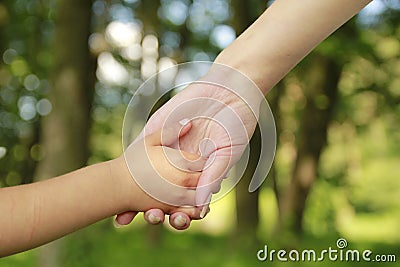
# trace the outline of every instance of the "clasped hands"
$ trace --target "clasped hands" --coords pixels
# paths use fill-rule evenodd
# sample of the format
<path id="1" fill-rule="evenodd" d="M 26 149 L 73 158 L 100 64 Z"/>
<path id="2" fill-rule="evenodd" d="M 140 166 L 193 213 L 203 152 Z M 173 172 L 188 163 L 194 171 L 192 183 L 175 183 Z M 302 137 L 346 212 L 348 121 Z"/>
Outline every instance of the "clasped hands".
<path id="1" fill-rule="evenodd" d="M 212 195 L 220 190 L 221 183 L 231 168 L 240 158 L 254 131 L 257 121 L 258 109 L 260 100 L 249 88 L 244 100 L 243 93 L 231 90 L 212 83 L 203 83 L 201 81 L 190 85 L 179 93 L 152 115 L 141 134 L 125 151 L 124 156 L 128 168 L 135 182 L 152 200 L 147 203 L 153 203 L 138 210 L 129 210 L 117 215 L 116 223 L 120 225 L 127 225 L 132 221 L 139 211 L 145 211 L 145 219 L 151 224 L 161 224 L 164 220 L 165 214 L 170 214 L 170 223 L 175 229 L 182 230 L 188 228 L 191 220 L 203 218 L 208 212 Z"/>

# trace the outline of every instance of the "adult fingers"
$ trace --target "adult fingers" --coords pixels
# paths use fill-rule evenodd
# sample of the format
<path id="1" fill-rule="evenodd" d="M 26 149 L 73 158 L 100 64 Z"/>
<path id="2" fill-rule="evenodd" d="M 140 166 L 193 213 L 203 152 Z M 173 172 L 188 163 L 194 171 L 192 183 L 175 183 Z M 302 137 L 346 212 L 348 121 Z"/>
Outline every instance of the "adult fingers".
<path id="1" fill-rule="evenodd" d="M 203 218 L 208 208 L 213 193 L 217 193 L 220 189 L 222 181 L 225 175 L 229 169 L 229 165 L 230 157 L 225 157 L 217 156 L 208 168 L 203 171 L 200 176 L 198 184 L 196 190 L 196 206 L 200 207 L 202 211 L 200 217 Z M 205 164 L 208 165 L 208 163 Z"/>

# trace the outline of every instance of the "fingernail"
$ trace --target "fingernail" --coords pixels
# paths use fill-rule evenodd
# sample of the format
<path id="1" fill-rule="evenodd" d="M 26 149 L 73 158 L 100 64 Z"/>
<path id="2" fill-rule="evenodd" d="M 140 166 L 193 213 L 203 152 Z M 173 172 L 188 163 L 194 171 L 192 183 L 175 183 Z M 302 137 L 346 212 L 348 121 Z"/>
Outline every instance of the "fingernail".
<path id="1" fill-rule="evenodd" d="M 117 228 L 122 228 L 124 225 L 119 224 L 116 218 L 115 220 L 114 218 L 113 223 L 114 227 Z"/>
<path id="2" fill-rule="evenodd" d="M 200 214 L 200 218 L 204 218 L 206 214 L 209 207 L 209 203 L 211 202 L 212 194 L 210 193 L 206 201 L 207 202 L 205 202 Z"/>
<path id="3" fill-rule="evenodd" d="M 149 219 L 150 223 L 155 224 L 159 223 L 161 220 L 160 218 L 152 214 L 149 214 L 148 217 L 148 221 Z"/>
<path id="4" fill-rule="evenodd" d="M 179 123 L 183 126 L 185 126 L 188 122 L 189 124 L 190 120 L 186 118 L 179 121 Z"/>
<path id="5" fill-rule="evenodd" d="M 225 179 L 229 177 L 230 171 L 227 171 L 222 178 Z"/>
<path id="6" fill-rule="evenodd" d="M 204 205 L 200 214 L 200 218 L 203 219 L 205 216 L 208 209 L 208 207 L 206 204 L 205 207 Z"/>
<path id="7" fill-rule="evenodd" d="M 174 219 L 174 225 L 178 227 L 182 227 L 186 225 L 186 220 L 183 216 L 179 215 Z"/>

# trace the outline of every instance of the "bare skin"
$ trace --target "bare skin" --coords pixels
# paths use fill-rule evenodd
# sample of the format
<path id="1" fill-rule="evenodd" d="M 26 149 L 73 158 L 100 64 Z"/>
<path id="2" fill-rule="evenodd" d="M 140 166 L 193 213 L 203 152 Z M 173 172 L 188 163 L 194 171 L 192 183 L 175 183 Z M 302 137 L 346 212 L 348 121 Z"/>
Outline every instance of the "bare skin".
<path id="1" fill-rule="evenodd" d="M 36 247 L 56 239 L 103 219 L 128 210 L 133 210 L 137 212 L 144 211 L 153 208 L 159 209 L 168 214 L 179 211 L 184 211 L 193 219 L 199 219 L 199 211 L 195 208 L 181 208 L 165 204 L 156 200 L 143 191 L 135 182 L 128 169 L 123 155 L 116 159 L 84 168 L 52 179 L 30 184 L 0 189 L 0 213 L 4 215 L 0 217 L 0 257 L 16 253 Z M 176 199 L 182 199 L 193 205 L 195 201 L 195 193 L 193 189 L 197 184 L 200 172 L 184 172 L 171 165 L 164 155 L 160 132 L 157 132 L 145 138 L 148 157 L 151 163 L 161 176 L 170 182 L 188 188 L 176 195 Z M 191 124 L 185 126 L 180 133 L 181 137 L 190 131 Z M 197 160 L 198 156 L 187 153 L 183 153 L 185 158 Z M 140 155 L 146 159 L 147 155 Z"/>
<path id="2" fill-rule="evenodd" d="M 241 72 L 254 81 L 264 95 L 275 85 L 297 64 L 319 44 L 337 29 L 356 14 L 372 0 L 305 0 L 301 1 L 295 0 L 276 0 L 257 20 L 228 47 L 220 53 L 215 62 L 229 66 Z M 199 136 L 203 138 L 203 134 L 195 131 L 185 137 L 187 146 L 181 144 L 181 149 L 190 151 L 193 144 L 202 141 L 195 139 Z M 221 177 L 217 167 L 215 173 L 207 171 L 200 176 L 200 184 L 205 184 L 211 180 L 216 180 Z M 217 87 L 213 91 L 215 95 L 210 96 L 207 90 L 204 90 L 205 96 L 223 101 L 230 97 L 230 91 L 221 92 Z M 127 224 L 135 218 L 136 212 L 126 212 L 117 216 L 117 221 L 123 224 Z M 190 98 L 191 93 L 186 91 L 192 90 L 193 97 L 199 97 L 197 89 L 189 87 L 175 97 L 185 101 Z M 153 214 L 156 220 L 147 220 L 154 225 L 163 220 L 163 213 L 159 210 L 149 210 L 146 214 L 147 219 L 149 214 Z M 158 129 L 162 123 L 156 124 L 163 119 L 154 118 L 148 122 L 147 127 Z M 199 197 L 200 210 L 207 197 L 207 192 L 201 192 Z M 245 126 L 249 128 L 256 123 L 255 118 L 251 117 Z M 245 104 L 239 99 L 239 102 L 231 103 L 232 107 L 239 107 Z M 168 103 L 160 109 L 159 115 L 164 114 L 165 109 L 170 109 Z M 189 223 L 189 216 L 179 213 Z M 183 229 L 173 223 L 171 225 L 178 229 Z M 210 132 L 215 132 L 213 128 L 208 127 Z M 241 116 L 240 110 L 237 115 Z M 178 104 L 175 98 L 174 103 Z M 250 137 L 253 132 L 249 132 Z"/>

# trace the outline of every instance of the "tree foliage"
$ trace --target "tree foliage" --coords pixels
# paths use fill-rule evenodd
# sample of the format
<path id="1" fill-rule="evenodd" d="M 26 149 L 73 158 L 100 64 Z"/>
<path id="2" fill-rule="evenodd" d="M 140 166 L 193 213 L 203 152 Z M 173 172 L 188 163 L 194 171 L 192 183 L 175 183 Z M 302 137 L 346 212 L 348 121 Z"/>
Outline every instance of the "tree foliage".
<path id="1" fill-rule="evenodd" d="M 211 60 L 251 23 L 267 6 L 266 2 L 231 0 L 115 0 L 78 1 L 44 0 L 5 0 L 0 3 L 0 187 L 11 186 L 33 181 L 35 170 L 48 153 L 40 140 L 65 137 L 46 135 L 45 124 L 56 114 L 64 118 L 57 130 L 72 126 L 67 121 L 83 115 L 83 122 L 74 127 L 75 135 L 88 135 L 78 142 L 81 149 L 69 154 L 77 155 L 75 164 L 59 167 L 64 171 L 82 166 L 88 158 L 89 164 L 114 158 L 122 152 L 120 141 L 122 120 L 126 106 L 135 91 L 143 81 L 158 71 L 177 63 L 195 60 Z M 394 226 L 400 217 L 398 200 L 400 184 L 398 179 L 400 152 L 399 116 L 400 112 L 400 9 L 397 0 L 375 0 L 373 8 L 364 10 L 358 17 L 350 21 L 324 42 L 277 86 L 270 102 L 277 119 L 279 144 L 273 169 L 274 183 L 268 182 L 250 202 L 245 194 L 237 207 L 239 216 L 238 227 L 252 227 L 251 234 L 263 239 L 273 236 L 273 225 L 277 224 L 282 238 L 298 233 L 312 236 L 343 235 L 359 240 L 399 243 L 400 237 Z M 90 24 L 87 33 L 78 37 L 77 43 L 88 48 L 85 54 L 79 54 L 76 46 L 68 46 L 73 36 L 85 24 L 77 20 L 57 21 L 57 3 L 65 3 L 64 8 L 86 9 Z M 79 63 L 75 65 L 80 82 L 63 91 L 57 84 L 57 80 L 63 77 L 63 70 L 73 58 Z M 304 159 L 310 157 L 313 164 L 308 186 L 304 189 L 299 181 Z M 74 100 L 69 92 L 85 92 Z M 66 33 L 62 38 L 56 34 L 64 26 Z M 69 99 L 63 103 L 57 102 L 64 96 Z M 58 164 L 63 164 L 64 158 L 59 158 Z M 380 224 L 389 225 L 385 230 Z"/>

